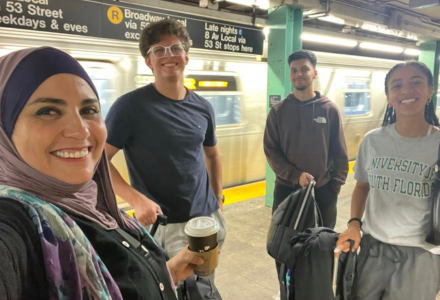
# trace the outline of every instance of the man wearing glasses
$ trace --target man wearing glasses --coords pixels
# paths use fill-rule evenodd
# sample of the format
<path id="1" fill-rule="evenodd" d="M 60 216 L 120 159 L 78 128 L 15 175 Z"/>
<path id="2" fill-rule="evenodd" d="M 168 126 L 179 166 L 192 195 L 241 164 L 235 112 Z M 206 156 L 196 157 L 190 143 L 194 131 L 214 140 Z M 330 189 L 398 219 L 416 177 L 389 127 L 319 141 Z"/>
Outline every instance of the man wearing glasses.
<path id="1" fill-rule="evenodd" d="M 220 226 L 218 234 L 219 247 L 223 242 L 226 234 L 225 223 L 222 213 L 223 208 L 221 159 L 216 146 L 215 125 L 215 116 L 211 103 L 184 87 L 184 71 L 188 61 L 188 51 L 191 44 L 186 29 L 176 20 L 167 19 L 157 22 L 151 23 L 143 30 L 140 41 L 140 51 L 147 65 L 154 74 L 155 82 L 121 96 L 112 106 L 106 118 L 108 133 L 106 152 L 110 160 L 121 148 L 124 152 L 132 186 L 125 182 L 115 167 L 110 163 L 111 173 L 115 192 L 134 208 L 137 220 L 144 225 L 155 223 L 157 213 L 162 213 L 168 216 L 168 225 L 159 227 L 155 237 L 172 258 L 188 243 L 184 230 L 185 223 L 193 217 L 212 216 Z"/>

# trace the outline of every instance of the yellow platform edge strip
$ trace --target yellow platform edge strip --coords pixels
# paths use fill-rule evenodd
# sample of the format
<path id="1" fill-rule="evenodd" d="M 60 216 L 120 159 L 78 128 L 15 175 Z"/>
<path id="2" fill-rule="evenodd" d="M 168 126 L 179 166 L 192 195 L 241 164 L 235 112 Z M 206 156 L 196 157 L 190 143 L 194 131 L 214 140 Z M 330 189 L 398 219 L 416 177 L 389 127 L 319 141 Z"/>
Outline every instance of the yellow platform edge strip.
<path id="1" fill-rule="evenodd" d="M 131 210 L 126 210 L 125 212 L 132 217 L 133 217 L 134 209 L 129 209 Z"/>
<path id="2" fill-rule="evenodd" d="M 223 189 L 223 193 L 225 197 L 225 201 L 224 205 L 227 205 L 247 200 L 258 197 L 265 196 L 266 190 L 266 181 L 260 181 L 235 187 Z"/>
<path id="3" fill-rule="evenodd" d="M 260 181 L 253 183 L 244 185 L 226 189 L 223 190 L 223 194 L 225 195 L 225 201 L 224 205 L 227 205 L 247 200 L 258 197 L 265 196 L 266 192 L 266 181 Z M 353 173 L 353 168 L 355 161 L 349 161 L 349 174 Z"/>
<path id="4" fill-rule="evenodd" d="M 252 183 L 240 186 L 229 188 L 223 189 L 223 193 L 225 196 L 225 201 L 224 205 L 227 205 L 247 200 L 258 197 L 265 196 L 266 188 L 266 181 L 260 181 L 258 182 Z M 128 214 L 133 217 L 134 209 L 131 209 L 124 211 Z"/>
<path id="5" fill-rule="evenodd" d="M 266 181 L 261 181 L 252 183 L 230 188 L 223 189 L 223 193 L 225 196 L 225 201 L 224 205 L 227 205 L 247 200 L 258 197 L 265 196 L 266 192 Z M 349 161 L 349 174 L 353 173 L 353 168 L 355 161 Z M 134 210 L 133 209 L 125 211 L 132 217 Z"/>
<path id="6" fill-rule="evenodd" d="M 349 164 L 349 169 L 348 173 L 350 174 L 353 173 L 353 169 L 355 162 L 356 161 L 350 161 Z"/>

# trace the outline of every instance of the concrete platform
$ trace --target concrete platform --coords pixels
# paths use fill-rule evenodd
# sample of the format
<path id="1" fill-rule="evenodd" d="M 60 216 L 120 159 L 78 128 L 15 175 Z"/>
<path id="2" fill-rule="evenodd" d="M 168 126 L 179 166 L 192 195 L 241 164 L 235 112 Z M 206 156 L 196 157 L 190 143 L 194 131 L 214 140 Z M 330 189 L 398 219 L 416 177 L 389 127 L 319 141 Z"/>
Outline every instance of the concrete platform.
<path id="1" fill-rule="evenodd" d="M 220 261 L 216 276 L 216 285 L 222 296 L 223 300 L 275 300 L 278 293 L 278 285 L 274 260 L 266 253 L 266 239 L 267 231 L 271 217 L 271 208 L 265 206 L 264 196 L 246 201 L 225 206 L 224 213 L 227 224 L 227 237 L 220 256 Z M 345 229 L 350 215 L 350 206 L 351 196 L 355 183 L 351 173 L 346 184 L 342 187 L 338 202 L 338 214 L 336 231 L 341 232 Z M 440 296 L 435 300 L 440 300 Z"/>

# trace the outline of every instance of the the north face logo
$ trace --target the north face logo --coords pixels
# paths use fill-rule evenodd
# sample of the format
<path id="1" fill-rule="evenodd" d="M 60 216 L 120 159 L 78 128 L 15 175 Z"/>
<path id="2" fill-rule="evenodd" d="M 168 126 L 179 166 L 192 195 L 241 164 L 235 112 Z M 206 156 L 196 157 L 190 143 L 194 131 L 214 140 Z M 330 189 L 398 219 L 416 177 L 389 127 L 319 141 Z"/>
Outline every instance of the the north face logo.
<path id="1" fill-rule="evenodd" d="M 327 121 L 325 117 L 318 117 L 313 120 L 317 123 L 321 123 L 323 124 L 327 123 Z"/>

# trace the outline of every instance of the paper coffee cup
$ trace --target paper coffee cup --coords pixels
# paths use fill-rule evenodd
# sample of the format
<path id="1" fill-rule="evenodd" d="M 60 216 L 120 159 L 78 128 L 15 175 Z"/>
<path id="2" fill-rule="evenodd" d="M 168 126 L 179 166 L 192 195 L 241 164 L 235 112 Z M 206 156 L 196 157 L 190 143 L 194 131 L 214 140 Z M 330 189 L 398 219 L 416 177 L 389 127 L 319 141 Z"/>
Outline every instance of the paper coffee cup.
<path id="1" fill-rule="evenodd" d="M 219 227 L 218 223 L 212 217 L 199 217 L 190 220 L 185 227 L 185 232 L 188 237 L 189 246 L 189 250 L 195 252 L 198 256 L 203 258 L 205 262 L 201 265 L 194 268 L 194 273 L 199 276 L 209 276 L 213 273 L 218 264 L 217 234 Z"/>

